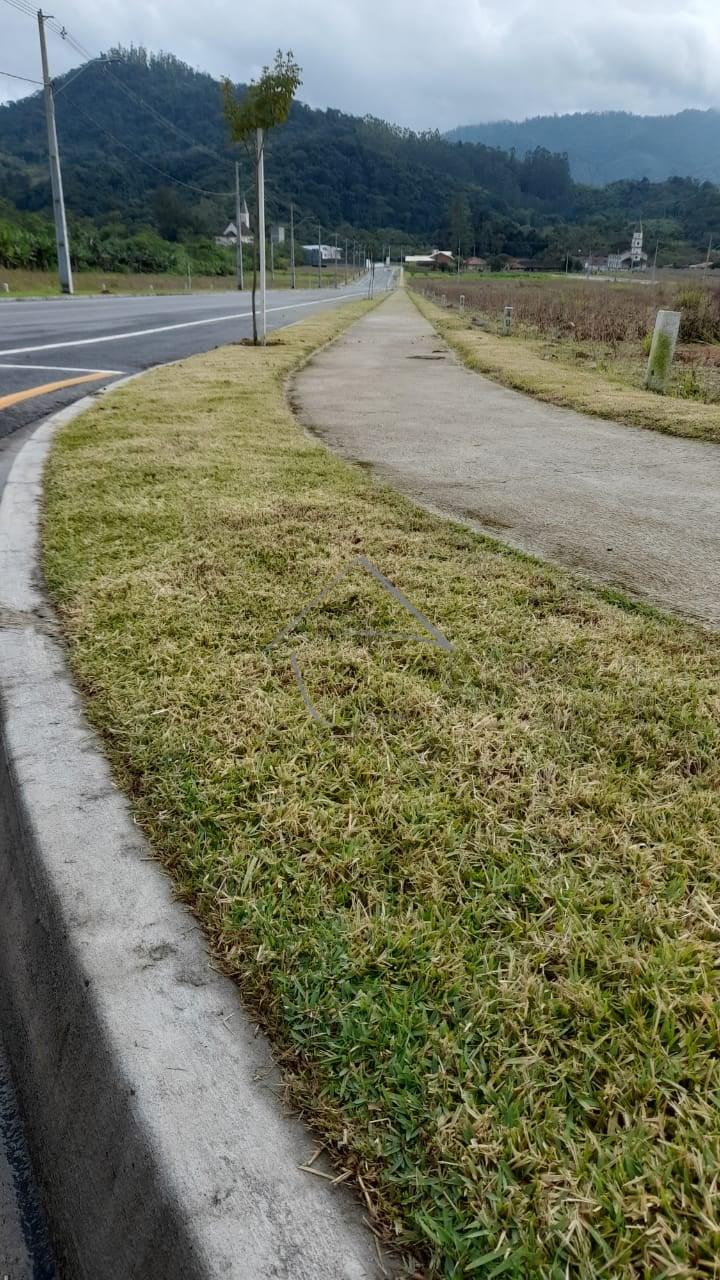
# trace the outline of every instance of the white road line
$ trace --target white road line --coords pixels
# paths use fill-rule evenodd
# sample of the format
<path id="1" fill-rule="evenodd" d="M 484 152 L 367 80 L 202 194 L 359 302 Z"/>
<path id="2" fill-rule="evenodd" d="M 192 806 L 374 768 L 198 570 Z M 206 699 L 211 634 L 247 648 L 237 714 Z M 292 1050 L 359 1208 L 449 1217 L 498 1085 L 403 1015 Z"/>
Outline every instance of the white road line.
<path id="1" fill-rule="evenodd" d="M 0 350 L 0 358 L 13 355 L 28 354 L 36 352 L 112 342 L 189 328 L 221 323 L 243 318 L 249 318 L 252 314 L 251 310 L 243 313 L 234 313 L 204 319 L 161 326 L 128 333 L 114 334 L 65 342 L 59 342 L 19 348 Z M 358 296 L 359 290 L 339 295 L 334 298 L 326 298 L 282 306 L 267 308 L 268 313 L 288 311 Z"/>
<path id="2" fill-rule="evenodd" d="M 83 368 L 63 366 L 55 366 L 24 364 L 15 364 L 0 362 L 0 368 L 13 369 L 20 370 L 24 369 L 36 371 L 53 371 L 73 373 L 100 373 L 115 376 L 119 376 L 123 375 L 125 371 L 91 368 Z"/>

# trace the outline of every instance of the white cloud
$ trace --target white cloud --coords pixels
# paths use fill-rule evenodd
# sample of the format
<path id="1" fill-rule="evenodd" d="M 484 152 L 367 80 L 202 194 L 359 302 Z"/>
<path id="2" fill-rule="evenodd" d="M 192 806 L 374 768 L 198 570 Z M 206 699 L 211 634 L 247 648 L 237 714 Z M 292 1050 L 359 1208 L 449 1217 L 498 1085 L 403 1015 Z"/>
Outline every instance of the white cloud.
<path id="1" fill-rule="evenodd" d="M 445 9 L 425 0 L 265 0 L 252 8 L 223 0 L 173 0 L 107 0 L 101 7 L 86 0 L 61 0 L 56 15 L 83 45 L 94 51 L 129 42 L 171 51 L 199 68 L 239 80 L 251 78 L 279 47 L 292 48 L 303 69 L 302 99 L 316 106 L 335 106 L 355 114 L 371 113 L 416 128 L 447 128 L 460 123 L 575 110 L 620 108 L 657 114 L 690 106 L 720 106 L 720 31 L 715 0 L 688 0 L 682 8 L 673 0 L 579 0 L 456 0 Z M 40 75 L 35 22 L 0 2 L 0 69 L 35 78 Z M 77 56 L 54 35 L 50 43 L 51 68 L 56 74 L 78 63 Z M 0 78 L 0 99 L 16 97 L 25 90 L 19 82 Z"/>

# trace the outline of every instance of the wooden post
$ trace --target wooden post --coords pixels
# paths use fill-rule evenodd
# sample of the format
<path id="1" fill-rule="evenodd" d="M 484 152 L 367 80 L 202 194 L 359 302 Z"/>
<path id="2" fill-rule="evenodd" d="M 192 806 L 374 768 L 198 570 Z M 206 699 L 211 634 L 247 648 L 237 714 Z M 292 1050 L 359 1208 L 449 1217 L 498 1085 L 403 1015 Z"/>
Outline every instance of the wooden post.
<path id="1" fill-rule="evenodd" d="M 661 309 L 657 314 L 646 374 L 646 387 L 661 394 L 666 390 L 679 331 L 681 319 L 681 312 Z"/>
<path id="2" fill-rule="evenodd" d="M 510 336 L 512 331 L 513 313 L 513 307 L 508 305 L 504 307 L 504 311 L 502 319 L 502 323 L 501 332 L 502 336 Z"/>

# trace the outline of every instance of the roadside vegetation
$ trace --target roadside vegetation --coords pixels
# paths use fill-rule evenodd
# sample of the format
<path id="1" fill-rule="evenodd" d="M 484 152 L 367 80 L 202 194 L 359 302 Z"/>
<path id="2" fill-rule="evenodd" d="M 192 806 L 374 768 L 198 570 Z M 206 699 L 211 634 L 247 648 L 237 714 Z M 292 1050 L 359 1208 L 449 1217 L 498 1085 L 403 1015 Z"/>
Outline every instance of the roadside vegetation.
<path id="1" fill-rule="evenodd" d="M 143 829 L 208 930 L 217 953 L 277 1046 L 291 1097 L 310 1116 L 342 1171 L 355 1175 L 374 1227 L 416 1259 L 417 1274 L 453 1280 L 469 1277 L 709 1277 L 719 1257 L 720 1087 L 718 972 L 720 861 L 719 637 L 636 607 L 419 509 L 321 448 L 298 429 L 283 393 L 288 374 L 366 308 L 356 304 L 283 330 L 263 349 L 235 345 L 151 373 L 111 394 L 60 432 L 47 471 L 44 567 L 89 712 Z M 359 567 L 336 584 L 285 639 L 282 630 L 360 553 L 368 557 L 450 639 L 451 654 L 424 642 L 413 619 Z M 292 654 L 326 726 L 311 719 L 290 665 Z"/>
<path id="2" fill-rule="evenodd" d="M 76 292 L 101 292 L 104 285 L 108 292 L 176 292 L 185 290 L 189 273 L 194 289 L 235 289 L 235 246 L 216 245 L 211 237 L 197 234 L 178 240 L 181 227 L 168 221 L 165 230 L 170 239 L 165 239 L 149 226 L 131 232 L 121 224 L 111 222 L 100 228 L 83 219 L 70 219 L 70 239 Z M 20 213 L 0 198 L 0 301 L 4 295 L 3 286 L 6 282 L 13 297 L 57 292 L 55 232 L 50 218 L 39 214 Z M 290 245 L 288 241 L 275 252 L 276 269 L 272 273 L 268 254 L 267 287 L 288 287 L 290 283 Z M 302 264 L 302 245 L 296 243 L 296 278 L 298 287 L 311 288 L 318 286 L 318 270 Z M 247 288 L 252 277 L 252 247 L 244 245 L 243 254 Z M 332 286 L 336 275 L 333 268 L 324 267 L 322 273 L 322 287 Z M 342 285 L 345 275 L 344 266 L 338 264 L 337 281 Z M 348 266 L 348 278 L 353 278 L 361 272 Z M 171 194 L 165 193 L 165 203 L 171 203 Z"/>
<path id="3" fill-rule="evenodd" d="M 720 441 L 720 283 L 668 282 L 659 285 L 579 279 L 571 277 L 420 280 L 411 283 L 410 293 L 421 310 L 470 366 L 510 386 L 550 402 L 604 417 L 677 435 Z M 644 389 L 649 344 L 657 310 L 662 307 L 682 311 L 680 337 L 667 394 L 661 397 Z M 503 307 L 513 306 L 512 335 L 500 336 Z"/>
<path id="4" fill-rule="evenodd" d="M 152 273 L 79 271 L 73 274 L 75 293 L 99 294 L 104 292 L 118 295 L 132 293 L 178 294 L 187 291 L 188 281 L 187 276 L 170 273 Z M 0 267 L 0 290 L 4 282 L 9 284 L 9 294 L 0 293 L 0 303 L 4 297 L 27 297 L 58 294 L 58 279 L 56 271 L 4 270 Z M 236 291 L 234 268 L 231 275 L 190 275 L 191 291 Z M 331 269 L 324 268 L 319 282 L 317 268 L 298 267 L 296 271 L 296 287 L 304 289 L 321 287 L 333 288 L 336 277 Z M 273 278 L 268 271 L 267 288 L 286 289 L 291 285 L 291 273 L 287 270 L 275 270 Z M 345 276 L 343 268 L 339 267 L 337 275 L 338 288 L 345 288 Z M 251 282 L 251 268 L 248 268 L 244 284 L 247 291 Z M 347 281 L 352 282 L 360 273 L 349 269 Z"/>

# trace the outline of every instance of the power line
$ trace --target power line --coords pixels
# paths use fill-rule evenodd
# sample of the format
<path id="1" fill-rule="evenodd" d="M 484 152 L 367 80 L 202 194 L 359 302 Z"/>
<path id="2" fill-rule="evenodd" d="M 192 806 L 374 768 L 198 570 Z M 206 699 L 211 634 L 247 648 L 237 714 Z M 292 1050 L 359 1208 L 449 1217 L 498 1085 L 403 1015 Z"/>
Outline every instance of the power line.
<path id="1" fill-rule="evenodd" d="M 186 141 L 192 145 L 204 150 L 213 155 L 223 163 L 227 163 L 228 157 L 222 155 L 210 146 L 195 139 L 145 100 L 142 96 L 119 79 L 107 66 L 104 73 L 129 97 L 134 100 L 152 114 L 157 120 L 173 130 Z"/>
<path id="2" fill-rule="evenodd" d="M 208 190 L 191 183 L 187 183 L 173 176 L 146 159 L 117 137 L 92 117 L 76 104 L 73 109 L 92 125 L 103 132 L 114 142 L 130 153 L 133 157 L 173 183 L 204 195 L 225 198 L 234 194 L 234 192 Z"/>
<path id="3" fill-rule="evenodd" d="M 4 2 L 29 16 L 33 17 L 35 15 L 30 5 L 24 2 L 24 0 L 4 0 Z"/>
<path id="4" fill-rule="evenodd" d="M 4 71 L 0 71 L 0 75 L 33 84 L 42 86 L 42 81 L 37 80 Z"/>
<path id="5" fill-rule="evenodd" d="M 54 18 L 48 15 L 45 19 L 45 25 L 69 44 L 84 58 L 91 60 L 92 56 L 71 33 Z M 27 0 L 4 0 L 4 2 L 18 11 L 34 19 L 37 17 L 37 12 Z"/>

